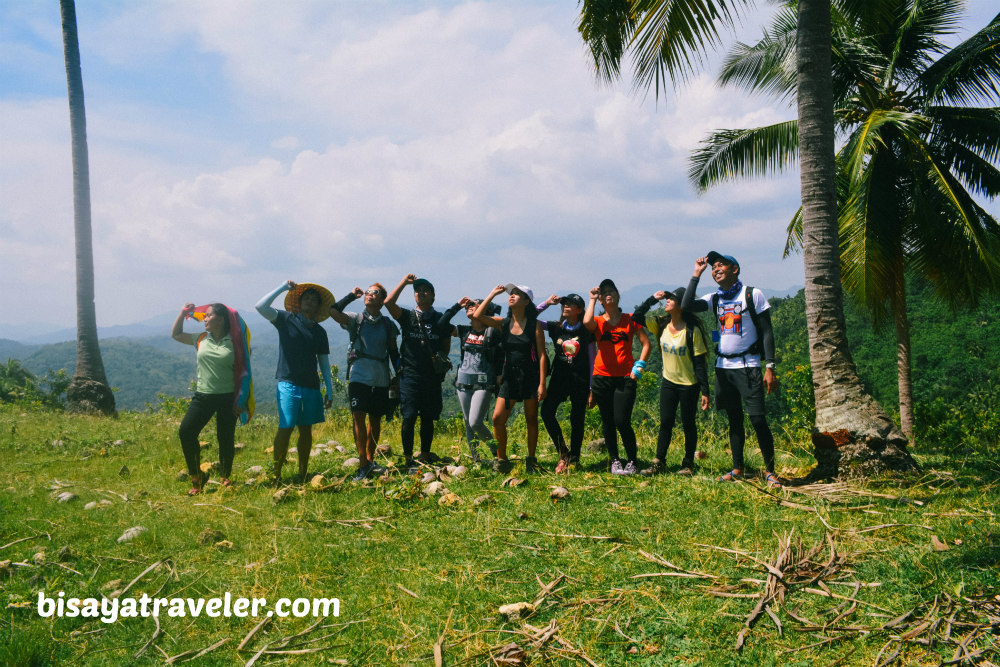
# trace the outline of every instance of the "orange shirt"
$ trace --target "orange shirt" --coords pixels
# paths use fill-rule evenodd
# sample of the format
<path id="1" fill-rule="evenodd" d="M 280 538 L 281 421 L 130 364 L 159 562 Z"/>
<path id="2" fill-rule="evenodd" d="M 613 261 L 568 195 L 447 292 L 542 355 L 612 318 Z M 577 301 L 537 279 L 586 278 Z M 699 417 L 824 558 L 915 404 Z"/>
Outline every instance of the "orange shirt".
<path id="1" fill-rule="evenodd" d="M 623 377 L 629 375 L 634 364 L 632 340 L 639 327 L 632 319 L 631 314 L 622 313 L 616 326 L 610 327 L 608 323 L 608 318 L 607 314 L 595 317 L 595 322 L 598 328 L 595 334 L 598 349 L 592 373 L 596 376 Z"/>

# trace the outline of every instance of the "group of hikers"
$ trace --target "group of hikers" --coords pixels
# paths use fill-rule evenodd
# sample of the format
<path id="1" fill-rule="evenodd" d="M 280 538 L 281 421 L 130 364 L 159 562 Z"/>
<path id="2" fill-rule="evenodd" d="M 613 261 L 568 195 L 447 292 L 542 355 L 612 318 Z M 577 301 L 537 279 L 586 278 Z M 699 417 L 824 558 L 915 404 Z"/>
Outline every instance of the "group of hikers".
<path id="1" fill-rule="evenodd" d="M 738 481 L 744 475 L 744 410 L 748 414 L 764 460 L 766 485 L 781 488 L 774 469 L 774 441 L 765 416 L 765 395 L 777 388 L 773 334 L 768 303 L 760 289 L 744 286 L 736 258 L 713 251 L 698 259 L 688 286 L 653 294 L 631 313 L 622 312 L 616 283 L 606 278 L 584 298 L 577 294 L 553 295 L 537 304 L 531 288 L 513 283 L 498 285 L 483 299 L 462 298 L 442 313 L 434 309 L 435 289 L 430 281 L 408 273 L 390 293 L 379 283 L 355 289 L 338 301 L 321 285 L 286 281 L 259 300 L 255 309 L 278 330 L 277 398 L 279 422 L 273 445 L 274 479 L 280 481 L 292 434 L 297 429 L 298 479 L 307 479 L 313 424 L 322 423 L 333 393 L 327 331 L 319 324 L 329 316 L 349 333 L 348 393 L 359 466 L 355 480 L 386 474 L 375 458 L 383 419 L 395 409 L 393 394 L 398 394 L 404 466 L 408 474 L 439 459 L 432 451 L 434 423 L 442 413 L 442 385 L 452 365 L 448 357 L 452 337 L 459 338 L 461 361 L 454 375 L 471 461 L 508 473 L 508 423 L 514 407 L 522 402 L 527 430 L 526 473 L 541 472 L 536 456 L 540 416 L 560 458 L 554 472 L 559 475 L 579 466 L 587 407 L 598 407 L 612 475 L 662 474 L 678 408 L 686 444 L 678 474 L 692 476 L 697 443 L 696 412 L 709 409 L 708 340 L 715 341 L 715 407 L 727 414 L 733 469 L 717 478 L 722 482 Z M 197 347 L 197 388 L 178 431 L 192 483 L 191 496 L 201 493 L 211 473 L 200 470 L 199 433 L 215 415 L 222 486 L 230 486 L 236 422 L 248 420 L 253 411 L 248 332 L 238 312 L 219 303 L 198 307 L 188 303 L 174 322 L 172 338 Z M 658 342 L 662 358 L 659 411 L 660 423 L 655 456 L 648 468 L 639 470 L 636 434 L 630 423 L 638 381 L 647 366 L 653 339 Z M 707 268 L 719 288 L 697 299 L 697 283 Z M 558 407 L 569 400 L 569 443 L 556 416 Z M 204 332 L 184 333 L 182 323 L 191 316 L 204 322 Z M 711 310 L 718 328 L 709 335 L 697 313 Z M 415 304 L 411 310 L 397 303 L 406 286 L 412 286 Z M 559 317 L 542 321 L 541 314 L 558 304 Z M 469 324 L 451 324 L 458 311 L 464 310 Z M 363 298 L 364 308 L 349 312 L 348 304 Z M 555 349 L 551 364 L 546 349 L 546 335 Z M 507 314 L 494 300 L 507 294 Z M 284 311 L 271 305 L 284 292 Z M 637 338 L 642 350 L 635 359 L 633 341 Z M 648 312 L 663 301 L 664 314 Z M 492 428 L 486 422 L 493 395 Z M 419 451 L 413 452 L 419 423 Z"/>

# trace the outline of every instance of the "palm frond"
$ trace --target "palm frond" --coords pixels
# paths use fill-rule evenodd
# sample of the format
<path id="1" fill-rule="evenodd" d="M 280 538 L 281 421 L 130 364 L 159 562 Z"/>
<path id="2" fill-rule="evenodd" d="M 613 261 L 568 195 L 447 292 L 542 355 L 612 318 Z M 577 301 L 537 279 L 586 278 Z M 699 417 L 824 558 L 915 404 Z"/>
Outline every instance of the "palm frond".
<path id="1" fill-rule="evenodd" d="M 922 94 L 929 102 L 940 104 L 990 104 L 1000 100 L 1000 13 L 986 27 L 948 52 L 925 70 L 920 76 L 917 83 Z"/>
<path id="2" fill-rule="evenodd" d="M 892 75 L 887 81 L 887 85 L 893 80 L 902 82 L 908 86 L 912 82 L 927 68 L 933 55 L 945 52 L 945 47 L 939 38 L 945 35 L 953 34 L 960 21 L 964 8 L 963 0 L 910 0 L 898 17 L 898 23 L 892 33 L 895 37 L 892 51 L 890 71 Z"/>
<path id="3" fill-rule="evenodd" d="M 634 31 L 636 22 L 631 10 L 631 0 L 583 0 L 577 28 L 590 52 L 595 68 L 595 73 L 598 79 L 610 83 L 620 78 L 621 61 L 627 50 L 627 44 Z"/>
<path id="4" fill-rule="evenodd" d="M 877 325 L 882 325 L 888 313 L 889 289 L 894 283 L 893 273 L 901 270 L 904 257 L 902 243 L 904 223 L 903 217 L 905 194 L 899 186 L 898 167 L 892 154 L 882 152 L 872 157 L 860 178 L 852 182 L 846 200 L 841 200 L 839 220 L 841 251 L 842 280 L 845 290 L 851 294 L 857 303 L 868 311 Z"/>
<path id="5" fill-rule="evenodd" d="M 797 159 L 798 143 L 798 121 L 793 120 L 759 128 L 717 131 L 701 142 L 700 147 L 693 152 L 689 160 L 688 178 L 702 192 L 716 184 L 741 178 L 751 178 L 782 170 Z"/>
<path id="6" fill-rule="evenodd" d="M 782 256 L 784 260 L 793 254 L 802 252 L 803 246 L 803 234 L 802 230 L 803 214 L 803 208 L 800 206 L 786 228 L 786 241 Z"/>
<path id="7" fill-rule="evenodd" d="M 974 303 L 982 293 L 1000 288 L 1000 223 L 980 206 L 943 165 L 935 161 L 931 152 L 926 152 L 926 170 L 917 174 L 913 184 L 912 221 L 908 228 L 906 243 L 910 264 L 913 269 L 931 277 L 941 295 L 951 304 Z"/>
<path id="8" fill-rule="evenodd" d="M 925 108 L 924 113 L 932 122 L 931 139 L 932 143 L 945 146 L 959 144 L 973 151 L 984 159 L 993 162 L 1000 160 L 1000 108 L 996 107 L 981 108 L 967 107 L 932 106 Z"/>
<path id="9" fill-rule="evenodd" d="M 752 5 L 752 0 L 633 0 L 632 11 L 638 21 L 628 47 L 634 56 L 635 83 L 637 90 L 653 87 L 657 96 L 667 88 L 667 81 L 684 81 L 699 67 L 706 52 L 720 44 L 720 28 L 732 28 L 736 12 Z"/>
<path id="10" fill-rule="evenodd" d="M 735 85 L 751 91 L 761 92 L 772 95 L 781 100 L 793 99 L 796 85 L 796 13 L 794 9 L 785 7 L 780 11 L 760 41 L 752 45 L 737 43 L 724 59 L 719 78 L 720 85 Z"/>
<path id="11" fill-rule="evenodd" d="M 919 114 L 889 110 L 878 109 L 870 113 L 866 119 L 858 125 L 849 138 L 843 150 L 845 162 L 844 167 L 851 182 L 859 182 L 872 156 L 888 145 L 882 134 L 885 127 L 909 141 L 922 141 L 921 137 L 930 127 L 930 120 Z"/>

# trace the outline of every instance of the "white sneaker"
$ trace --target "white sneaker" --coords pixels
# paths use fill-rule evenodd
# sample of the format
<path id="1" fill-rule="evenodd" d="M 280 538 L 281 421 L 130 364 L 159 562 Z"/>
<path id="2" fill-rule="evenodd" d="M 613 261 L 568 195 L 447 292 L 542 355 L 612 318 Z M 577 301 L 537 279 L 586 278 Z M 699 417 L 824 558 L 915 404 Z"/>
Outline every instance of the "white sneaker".
<path id="1" fill-rule="evenodd" d="M 620 474 L 625 475 L 633 475 L 637 473 L 637 467 L 635 462 L 630 460 L 625 465 L 622 470 Z"/>
<path id="2" fill-rule="evenodd" d="M 615 459 L 611 465 L 611 474 L 616 475 L 620 475 L 624 474 L 622 465 L 619 459 Z"/>

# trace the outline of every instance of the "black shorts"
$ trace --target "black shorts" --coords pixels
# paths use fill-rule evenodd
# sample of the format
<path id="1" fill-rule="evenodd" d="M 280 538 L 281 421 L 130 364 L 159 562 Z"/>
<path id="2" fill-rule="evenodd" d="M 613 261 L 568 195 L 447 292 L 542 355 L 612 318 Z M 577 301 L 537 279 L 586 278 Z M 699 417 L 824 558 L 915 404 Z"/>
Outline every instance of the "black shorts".
<path id="1" fill-rule="evenodd" d="M 389 396 L 388 387 L 375 387 L 359 382 L 351 382 L 348 386 L 348 393 L 351 412 L 363 412 L 373 417 L 381 417 L 387 414 L 389 407 Z"/>
<path id="2" fill-rule="evenodd" d="M 408 373 L 404 373 L 401 377 L 400 386 L 400 416 L 404 419 L 417 418 L 435 420 L 439 419 L 442 409 L 442 381 L 436 376 L 427 376 Z"/>
<path id="3" fill-rule="evenodd" d="M 513 401 L 524 401 L 538 398 L 538 390 L 540 382 L 540 371 L 537 364 L 529 368 L 505 368 L 498 395 L 501 398 Z"/>
<path id="4" fill-rule="evenodd" d="M 715 367 L 716 409 L 721 410 L 727 410 L 731 408 L 739 408 L 741 399 L 746 407 L 746 413 L 751 417 L 765 415 L 765 409 L 763 375 L 760 367 L 754 367 L 727 369 Z"/>

